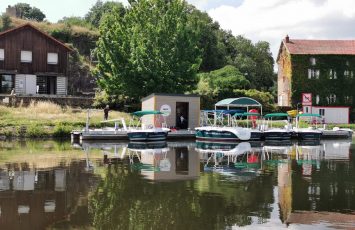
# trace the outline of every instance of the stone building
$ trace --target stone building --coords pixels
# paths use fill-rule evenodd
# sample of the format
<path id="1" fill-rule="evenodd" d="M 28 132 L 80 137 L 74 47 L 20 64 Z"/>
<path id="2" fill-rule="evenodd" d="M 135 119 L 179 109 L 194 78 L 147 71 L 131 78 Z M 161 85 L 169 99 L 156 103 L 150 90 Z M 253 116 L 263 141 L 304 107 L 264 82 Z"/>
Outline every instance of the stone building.
<path id="1" fill-rule="evenodd" d="M 355 40 L 310 40 L 292 39 L 286 36 L 281 43 L 277 59 L 278 69 L 278 105 L 284 107 L 290 107 L 297 108 L 301 103 L 302 93 L 310 93 L 312 97 L 311 101 L 313 106 L 350 107 L 354 108 L 355 90 Z M 351 108 L 351 120 L 354 120 L 354 112 Z"/>

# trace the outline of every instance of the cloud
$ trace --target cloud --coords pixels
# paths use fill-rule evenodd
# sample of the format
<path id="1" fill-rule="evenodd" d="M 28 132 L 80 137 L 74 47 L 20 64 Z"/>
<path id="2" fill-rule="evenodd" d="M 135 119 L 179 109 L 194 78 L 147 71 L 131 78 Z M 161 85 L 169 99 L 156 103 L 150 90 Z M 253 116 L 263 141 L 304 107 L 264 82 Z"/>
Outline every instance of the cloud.
<path id="1" fill-rule="evenodd" d="M 290 38 L 299 39 L 355 39 L 355 32 L 352 28 L 355 21 L 355 0 L 349 0 L 261 0 L 244 0 L 240 6 L 221 5 L 207 11 L 214 20 L 218 21 L 223 29 L 231 30 L 234 35 L 243 35 L 255 42 L 261 40 L 268 41 L 271 46 L 271 50 L 275 59 L 277 54 L 281 40 L 288 34 Z"/>
<path id="2" fill-rule="evenodd" d="M 205 10 L 209 10 L 213 8 L 215 8 L 222 5 L 238 7 L 242 2 L 244 0 L 187 0 L 189 3 L 195 6 L 199 9 L 204 11 Z"/>

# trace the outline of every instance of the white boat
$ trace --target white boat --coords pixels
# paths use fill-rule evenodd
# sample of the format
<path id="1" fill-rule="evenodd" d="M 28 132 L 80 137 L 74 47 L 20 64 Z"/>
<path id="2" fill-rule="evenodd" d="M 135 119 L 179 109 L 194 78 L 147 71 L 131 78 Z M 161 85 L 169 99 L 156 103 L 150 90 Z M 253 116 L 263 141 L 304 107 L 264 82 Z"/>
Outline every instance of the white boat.
<path id="1" fill-rule="evenodd" d="M 232 124 L 234 121 L 235 125 L 233 126 L 238 126 L 238 124 L 236 124 L 242 120 L 242 118 L 246 117 L 247 129 L 249 129 L 251 133 L 251 136 L 249 140 L 253 140 L 258 141 L 256 140 L 261 140 L 263 136 L 263 132 L 260 129 L 257 124 L 257 119 L 261 117 L 260 113 L 246 112 L 244 113 L 235 113 L 232 117 Z M 250 120 L 252 124 L 250 128 L 249 126 L 249 120 Z"/>
<path id="2" fill-rule="evenodd" d="M 264 115 L 264 124 L 262 127 L 263 133 L 265 140 L 287 140 L 291 139 L 293 133 L 291 125 L 288 120 L 289 116 L 287 113 L 273 113 L 269 114 Z M 279 118 L 281 117 L 285 117 L 287 118 L 285 127 L 284 128 L 280 128 L 272 127 L 272 122 L 273 118 Z"/>
<path id="3" fill-rule="evenodd" d="M 248 141 L 251 137 L 251 130 L 246 128 L 239 127 L 235 127 L 231 126 L 231 116 L 230 111 L 227 110 L 226 112 L 222 110 L 216 110 L 212 111 L 207 112 L 213 115 L 213 124 L 206 118 L 208 126 L 195 127 L 196 133 L 195 135 L 197 140 L 204 141 L 215 141 L 213 142 L 220 141 L 224 142 L 227 141 Z M 226 126 L 224 122 L 226 120 L 229 122 Z M 208 118 L 208 114 L 204 116 Z"/>
<path id="4" fill-rule="evenodd" d="M 137 127 L 130 128 L 127 130 L 127 134 L 130 141 L 161 141 L 166 140 L 168 133 L 170 130 L 169 128 L 161 127 L 156 127 L 152 124 L 148 125 L 143 125 L 142 120 L 143 116 L 150 115 L 162 115 L 163 113 L 159 111 L 151 110 L 153 111 L 138 111 L 133 113 L 133 116 L 135 116 L 139 117 L 139 124 L 141 124 L 141 127 L 135 126 Z"/>
<path id="5" fill-rule="evenodd" d="M 322 130 L 318 129 L 317 124 L 318 124 L 317 119 L 322 117 L 318 114 L 303 113 L 305 114 L 300 114 L 296 116 L 296 126 L 294 129 L 295 133 L 299 139 L 306 140 L 311 140 L 309 139 L 315 140 L 319 140 L 322 136 Z M 311 126 L 310 126 L 306 128 L 300 128 L 300 119 L 303 117 L 307 117 L 311 118 L 310 124 L 315 123 L 315 127 Z M 315 122 L 313 122 L 313 119 L 315 119 Z"/>

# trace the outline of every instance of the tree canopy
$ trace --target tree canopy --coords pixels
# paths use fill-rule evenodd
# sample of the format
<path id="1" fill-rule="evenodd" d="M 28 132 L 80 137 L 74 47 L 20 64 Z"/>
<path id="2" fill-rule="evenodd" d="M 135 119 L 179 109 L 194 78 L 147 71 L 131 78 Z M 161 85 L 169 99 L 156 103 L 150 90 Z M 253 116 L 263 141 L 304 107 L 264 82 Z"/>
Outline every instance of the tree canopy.
<path id="1" fill-rule="evenodd" d="M 235 96 L 234 91 L 236 89 L 245 89 L 250 87 L 250 83 L 240 71 L 236 67 L 229 65 L 217 70 L 207 73 L 203 73 L 199 74 L 199 82 L 197 85 L 197 89 L 193 92 L 202 96 L 202 103 L 204 108 L 208 108 L 216 102 L 225 98 L 233 97 Z"/>
<path id="2" fill-rule="evenodd" d="M 103 2 L 100 0 L 98 0 L 90 9 L 88 13 L 85 16 L 85 20 L 96 28 L 98 28 L 101 22 L 101 20 L 104 16 L 106 14 L 112 12 L 114 8 L 118 9 L 119 15 L 123 16 L 125 12 L 125 9 L 122 3 L 118 2 L 111 1 Z"/>
<path id="3" fill-rule="evenodd" d="M 29 4 L 25 3 L 18 3 L 14 5 L 14 6 L 19 15 L 20 18 L 22 18 L 39 21 L 43 21 L 46 17 L 46 15 L 39 9 L 35 7 L 31 7 Z"/>
<path id="4" fill-rule="evenodd" d="M 122 17 L 118 8 L 105 17 L 100 27 L 100 36 L 97 46 L 97 56 L 99 61 L 96 70 L 98 78 L 98 82 L 102 89 L 112 95 L 124 95 L 135 99 L 136 100 L 151 93 L 156 92 L 183 93 L 193 89 L 197 82 L 195 77 L 201 63 L 200 50 L 198 47 L 199 33 L 195 30 L 196 22 L 189 18 L 187 5 L 184 1 L 178 0 L 164 1 L 166 0 L 140 0 L 142 1 L 133 2 L 129 11 Z"/>

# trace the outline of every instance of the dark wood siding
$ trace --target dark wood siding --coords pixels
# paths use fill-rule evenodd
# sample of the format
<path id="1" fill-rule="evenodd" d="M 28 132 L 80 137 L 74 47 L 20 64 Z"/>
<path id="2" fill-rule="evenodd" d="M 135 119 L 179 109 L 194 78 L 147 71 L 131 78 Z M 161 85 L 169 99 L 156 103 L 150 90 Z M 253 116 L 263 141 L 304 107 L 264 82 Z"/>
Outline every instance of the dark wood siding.
<path id="1" fill-rule="evenodd" d="M 30 27 L 26 27 L 26 26 L 0 36 L 0 49 L 4 49 L 5 57 L 4 61 L 0 61 L 0 71 L 15 71 L 18 73 L 25 74 L 52 73 L 58 75 L 67 75 L 68 50 L 64 47 L 38 31 Z M 21 50 L 26 51 L 32 51 L 32 63 L 21 63 Z M 47 53 L 58 53 L 58 64 L 52 65 L 47 64 Z"/>

